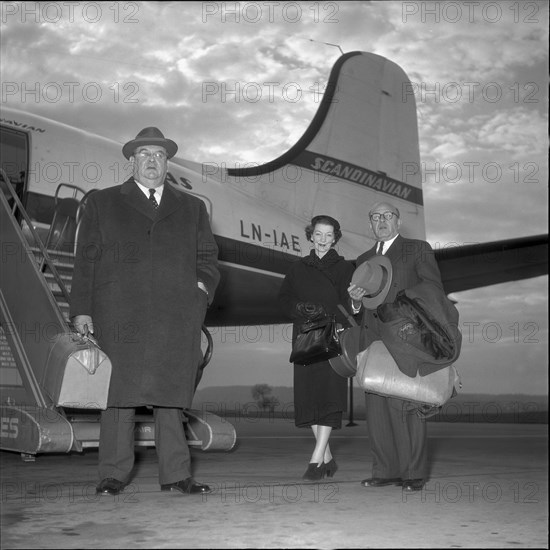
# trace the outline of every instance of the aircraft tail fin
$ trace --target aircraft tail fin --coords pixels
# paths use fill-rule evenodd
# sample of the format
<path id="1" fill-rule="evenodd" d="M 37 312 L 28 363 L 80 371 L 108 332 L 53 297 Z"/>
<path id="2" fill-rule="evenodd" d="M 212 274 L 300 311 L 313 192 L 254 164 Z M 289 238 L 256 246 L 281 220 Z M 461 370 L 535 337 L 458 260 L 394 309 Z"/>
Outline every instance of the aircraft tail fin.
<path id="1" fill-rule="evenodd" d="M 365 215 L 371 205 L 380 200 L 388 200 L 407 213 L 405 230 L 410 237 L 425 238 L 420 167 L 416 106 L 411 84 L 406 74 L 398 65 L 374 53 L 351 52 L 338 59 L 331 72 L 326 90 L 317 112 L 309 126 L 297 143 L 279 158 L 259 166 L 228 170 L 229 179 L 238 180 L 241 190 L 247 179 L 255 183 L 249 189 L 259 198 L 305 220 L 319 213 L 330 214 L 343 222 L 343 230 L 364 249 L 365 237 L 369 237 Z"/>

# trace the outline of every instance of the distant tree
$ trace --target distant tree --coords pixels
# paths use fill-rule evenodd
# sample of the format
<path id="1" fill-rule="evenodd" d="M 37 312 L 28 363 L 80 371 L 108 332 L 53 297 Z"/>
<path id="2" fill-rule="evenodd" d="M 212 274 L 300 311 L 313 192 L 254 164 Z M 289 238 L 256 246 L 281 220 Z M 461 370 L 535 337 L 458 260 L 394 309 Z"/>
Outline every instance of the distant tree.
<path id="1" fill-rule="evenodd" d="M 277 397 L 273 396 L 266 396 L 261 403 L 261 407 L 265 410 L 268 409 L 273 414 L 274 410 L 279 404 L 280 403 Z"/>
<path id="2" fill-rule="evenodd" d="M 262 403 L 268 395 L 272 393 L 272 387 L 265 383 L 261 383 L 263 384 L 258 384 L 254 385 L 251 391 L 253 399 L 262 407 Z"/>

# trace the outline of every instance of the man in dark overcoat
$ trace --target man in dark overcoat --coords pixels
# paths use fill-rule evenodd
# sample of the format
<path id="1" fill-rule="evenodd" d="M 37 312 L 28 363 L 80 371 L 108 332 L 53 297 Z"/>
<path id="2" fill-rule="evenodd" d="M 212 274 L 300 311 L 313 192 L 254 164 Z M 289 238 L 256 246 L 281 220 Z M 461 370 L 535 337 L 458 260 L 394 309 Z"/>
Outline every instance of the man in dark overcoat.
<path id="1" fill-rule="evenodd" d="M 201 327 L 219 281 L 217 249 L 204 203 L 199 199 L 174 189 L 165 181 L 168 161 L 177 151 L 177 145 L 154 127 L 144 129 L 123 147 L 123 154 L 133 164 L 133 176 L 121 185 L 97 191 L 89 195 L 78 231 L 77 248 L 71 295 L 71 315 L 75 327 L 82 335 L 92 331 L 113 365 L 107 410 L 102 411 L 99 447 L 99 472 L 101 481 L 97 488 L 98 493 L 119 494 L 129 482 L 134 462 L 135 407 L 152 406 L 155 420 L 155 441 L 159 463 L 159 478 L 161 489 L 190 493 L 209 493 L 209 487 L 196 482 L 191 475 L 190 455 L 185 435 L 183 409 L 191 407 L 198 367 L 201 361 Z"/>
<path id="2" fill-rule="evenodd" d="M 419 405 L 396 398 L 386 397 L 366 392 L 366 403 L 367 427 L 373 458 L 372 478 L 362 480 L 362 486 L 375 487 L 390 485 L 402 485 L 405 491 L 417 491 L 423 488 L 428 477 L 427 434 L 425 419 L 417 414 Z M 377 254 L 383 254 L 390 260 L 393 274 L 391 284 L 382 304 L 393 303 L 399 291 L 428 284 L 444 297 L 444 292 L 439 269 L 432 248 L 426 241 L 405 238 L 399 234 L 401 223 L 399 210 L 390 202 L 378 202 L 369 212 L 370 223 L 377 241 L 374 247 L 357 258 L 357 267 Z M 349 290 L 355 313 L 363 308 L 362 323 L 366 328 L 361 348 L 364 349 L 375 340 L 381 340 L 381 323 L 377 311 L 378 304 L 373 300 L 374 308 L 365 306 L 365 289 L 351 284 Z"/>

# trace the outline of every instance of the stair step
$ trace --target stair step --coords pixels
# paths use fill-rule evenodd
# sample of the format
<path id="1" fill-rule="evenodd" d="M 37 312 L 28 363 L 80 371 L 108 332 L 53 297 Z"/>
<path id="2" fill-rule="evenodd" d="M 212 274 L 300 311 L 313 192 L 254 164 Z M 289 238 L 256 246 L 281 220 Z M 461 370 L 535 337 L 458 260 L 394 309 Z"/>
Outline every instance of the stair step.
<path id="1" fill-rule="evenodd" d="M 69 287 L 72 281 L 72 272 L 70 273 L 59 273 L 61 279 L 65 285 L 65 286 Z M 48 283 L 49 284 L 53 284 L 57 285 L 57 282 L 54 276 L 51 272 L 47 272 L 43 273 L 44 277 Z"/>
<path id="2" fill-rule="evenodd" d="M 60 273 L 71 273 L 74 269 L 74 264 L 66 261 L 60 261 L 57 259 L 52 259 L 52 263 L 56 270 Z M 43 272 L 47 273 L 51 272 L 46 261 L 43 264 Z M 39 255 L 35 255 L 35 258 L 37 265 L 40 265 L 42 259 Z"/>

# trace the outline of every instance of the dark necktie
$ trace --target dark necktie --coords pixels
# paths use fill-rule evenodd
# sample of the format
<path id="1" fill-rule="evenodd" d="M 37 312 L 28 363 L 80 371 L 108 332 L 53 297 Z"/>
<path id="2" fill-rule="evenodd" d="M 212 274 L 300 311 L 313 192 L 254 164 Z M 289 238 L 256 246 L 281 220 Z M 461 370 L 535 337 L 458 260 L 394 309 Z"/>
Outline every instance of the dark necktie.
<path id="1" fill-rule="evenodd" d="M 151 189 L 150 187 L 149 191 L 150 197 L 149 195 L 149 200 L 155 209 L 157 209 L 159 205 L 155 197 L 155 189 Z"/>
<path id="2" fill-rule="evenodd" d="M 383 252 L 384 243 L 385 242 L 381 241 L 379 243 L 378 251 L 377 249 L 377 254 L 381 255 Z"/>

